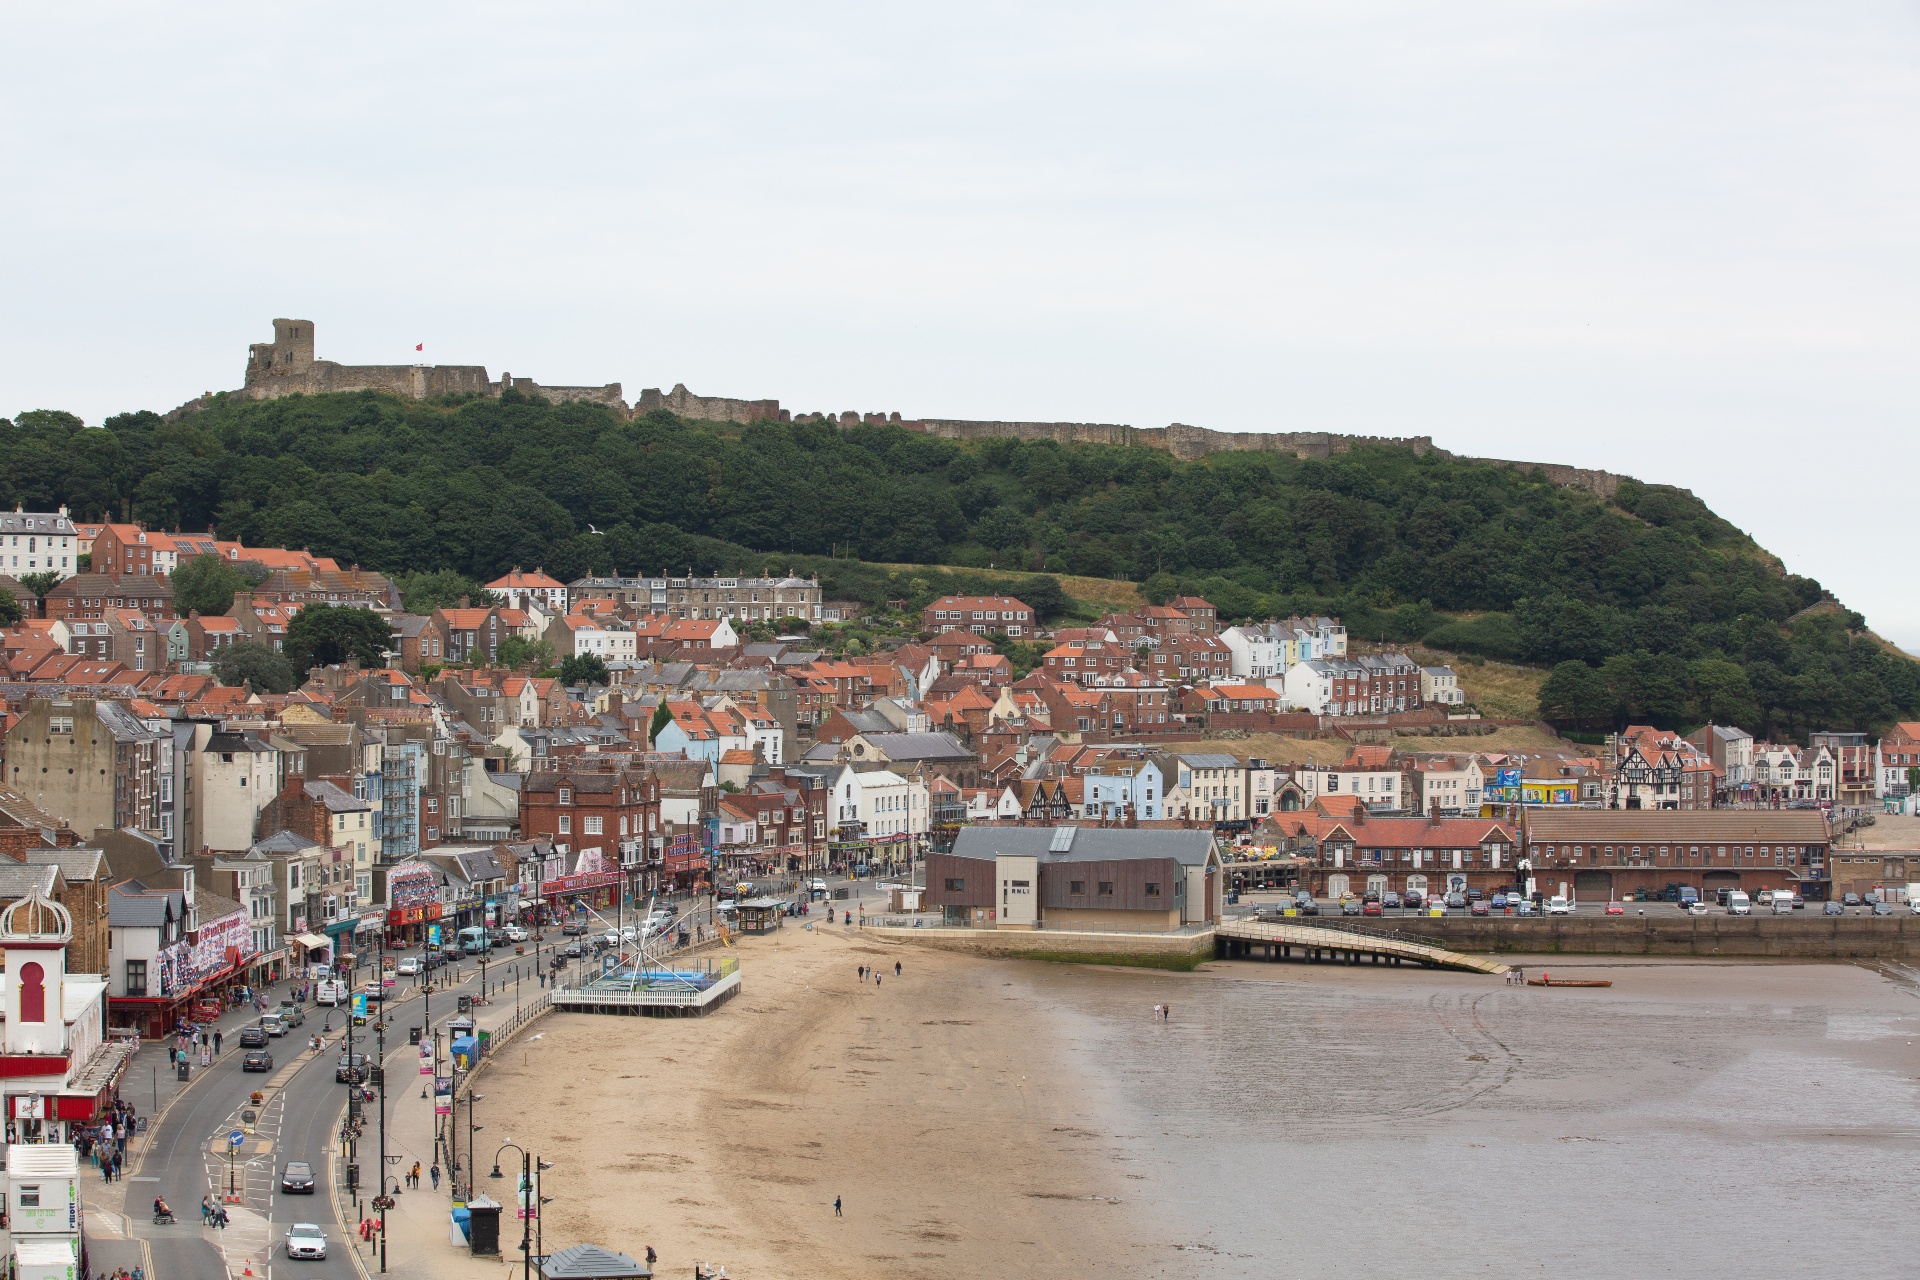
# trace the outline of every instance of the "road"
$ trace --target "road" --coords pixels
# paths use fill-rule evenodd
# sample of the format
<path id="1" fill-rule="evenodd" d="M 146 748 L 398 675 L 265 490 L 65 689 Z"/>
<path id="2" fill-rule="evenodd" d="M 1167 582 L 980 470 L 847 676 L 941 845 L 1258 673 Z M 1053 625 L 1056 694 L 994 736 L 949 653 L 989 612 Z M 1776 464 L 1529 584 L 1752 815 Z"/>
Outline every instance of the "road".
<path id="1" fill-rule="evenodd" d="M 331 1246 L 326 1261 L 300 1263 L 300 1274 L 313 1280 L 353 1280 L 360 1275 L 343 1244 L 345 1226 L 336 1219 L 327 1178 L 344 1179 L 343 1161 L 337 1159 L 340 1116 L 347 1102 L 347 1086 L 334 1079 L 347 1016 L 344 1009 L 331 1012 L 332 1032 L 322 1031 L 330 1011 L 309 1004 L 306 1024 L 270 1044 L 278 1072 L 245 1074 L 234 1035 L 226 1036 L 223 1053 L 173 1102 L 151 1148 L 127 1171 L 127 1202 L 132 1238 L 145 1243 L 153 1280 L 187 1280 L 239 1273 L 248 1262 L 256 1275 L 265 1276 L 265 1263 L 278 1256 L 287 1227 L 294 1222 L 315 1222 L 325 1230 Z M 415 1052 L 407 1044 L 406 1026 L 425 1024 L 425 1013 L 437 1024 L 455 1011 L 457 994 L 476 992 L 480 972 L 462 965 L 462 982 L 432 990 L 423 1014 L 421 990 L 413 979 L 401 979 L 401 998 L 387 1002 L 389 1062 L 408 1063 Z M 246 1128 L 240 1115 L 252 1092 L 271 1079 L 279 1086 L 231 1163 L 226 1156 L 229 1133 Z M 241 1202 L 227 1205 L 231 1225 L 223 1232 L 202 1227 L 198 1207 L 204 1194 L 226 1192 L 230 1175 Z M 291 1160 L 306 1161 L 316 1173 L 316 1194 L 287 1196 L 279 1192 L 280 1170 Z M 377 1109 L 370 1106 L 358 1156 L 363 1181 L 371 1192 L 378 1149 Z M 180 1219 L 175 1226 L 151 1225 L 150 1201 L 162 1194 Z M 295 1065 L 307 1035 L 322 1034 L 327 1048 Z M 389 1089 L 414 1087 L 419 1076 L 405 1069 L 389 1073 Z M 354 1051 L 372 1054 L 374 1042 L 366 1028 L 355 1031 Z"/>

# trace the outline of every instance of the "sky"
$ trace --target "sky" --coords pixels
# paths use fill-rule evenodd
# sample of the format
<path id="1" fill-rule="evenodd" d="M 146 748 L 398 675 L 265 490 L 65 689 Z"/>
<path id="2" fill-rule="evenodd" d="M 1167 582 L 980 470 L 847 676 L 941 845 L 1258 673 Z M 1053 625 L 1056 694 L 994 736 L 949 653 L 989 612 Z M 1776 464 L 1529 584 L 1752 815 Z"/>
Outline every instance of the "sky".
<path id="1" fill-rule="evenodd" d="M 1920 3 L 1494 3 L 921 5 L 795 4 L 10 6 L 0 17 L 0 413 L 62 407 L 91 421 L 240 385 L 247 343 L 269 340 L 274 316 L 314 320 L 320 356 L 348 363 L 474 363 L 552 384 L 609 382 L 779 401 L 793 409 L 1430 437 L 1455 453 L 1571 463 L 1686 487 L 1908 648 L 1920 651 L 1920 601 L 1878 531 L 1908 495 L 1920 454 Z"/>

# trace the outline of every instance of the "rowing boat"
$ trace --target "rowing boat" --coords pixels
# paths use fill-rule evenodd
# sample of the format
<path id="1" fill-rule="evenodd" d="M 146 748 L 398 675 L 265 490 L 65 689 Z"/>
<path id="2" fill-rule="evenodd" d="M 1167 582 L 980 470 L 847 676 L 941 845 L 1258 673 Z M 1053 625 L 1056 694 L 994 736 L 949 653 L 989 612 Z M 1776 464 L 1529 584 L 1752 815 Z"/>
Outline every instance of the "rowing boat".
<path id="1" fill-rule="evenodd" d="M 1527 978 L 1527 985 L 1542 987 L 1608 988 L 1612 985 L 1611 980 L 1577 979 L 1555 979 L 1544 977 Z"/>

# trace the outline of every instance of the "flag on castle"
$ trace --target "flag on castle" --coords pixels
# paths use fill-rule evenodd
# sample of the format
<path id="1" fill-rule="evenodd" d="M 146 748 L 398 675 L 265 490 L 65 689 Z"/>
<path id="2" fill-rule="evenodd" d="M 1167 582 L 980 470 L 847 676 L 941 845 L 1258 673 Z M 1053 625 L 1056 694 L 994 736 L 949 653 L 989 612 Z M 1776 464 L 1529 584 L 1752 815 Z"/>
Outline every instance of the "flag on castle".
<path id="1" fill-rule="evenodd" d="M 416 351 L 423 351 L 424 347 L 424 343 L 419 343 L 421 344 L 416 344 Z"/>

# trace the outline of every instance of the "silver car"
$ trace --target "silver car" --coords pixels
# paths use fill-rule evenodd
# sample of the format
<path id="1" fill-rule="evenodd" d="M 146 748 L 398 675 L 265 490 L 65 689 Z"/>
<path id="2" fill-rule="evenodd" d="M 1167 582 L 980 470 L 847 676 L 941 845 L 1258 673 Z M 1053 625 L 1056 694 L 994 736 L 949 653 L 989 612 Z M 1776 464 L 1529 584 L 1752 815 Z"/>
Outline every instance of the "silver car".
<path id="1" fill-rule="evenodd" d="M 327 1237 L 318 1225 L 307 1223 L 295 1223 L 288 1229 L 285 1240 L 285 1252 L 289 1259 L 324 1260 L 327 1253 Z"/>

